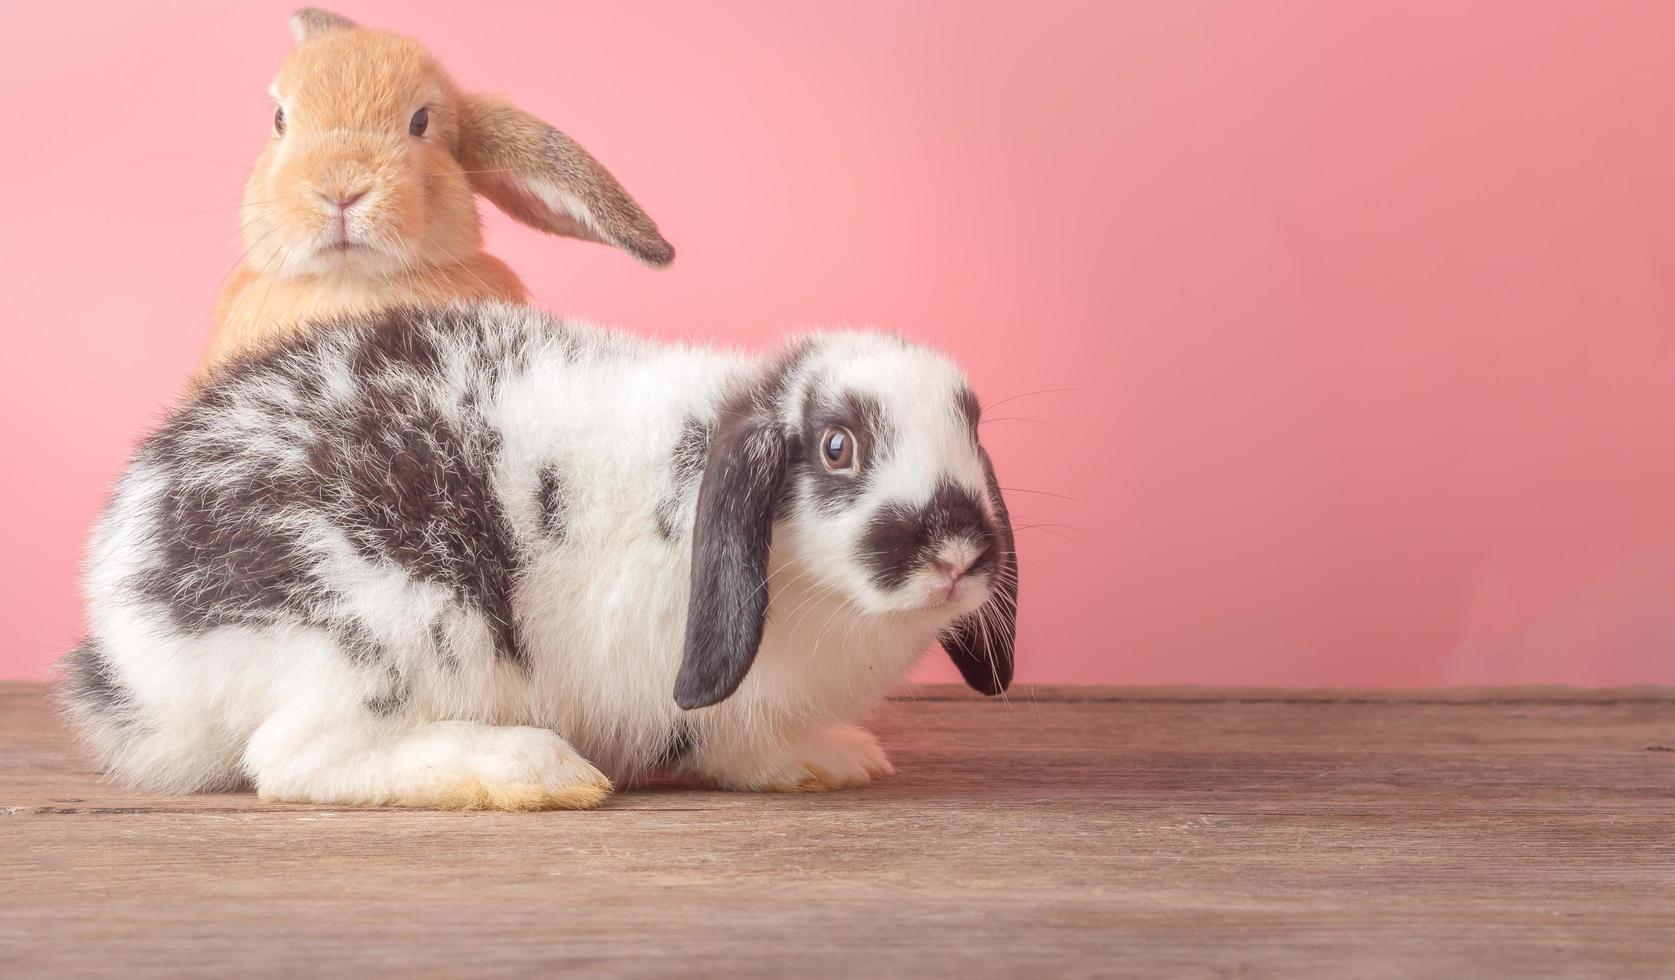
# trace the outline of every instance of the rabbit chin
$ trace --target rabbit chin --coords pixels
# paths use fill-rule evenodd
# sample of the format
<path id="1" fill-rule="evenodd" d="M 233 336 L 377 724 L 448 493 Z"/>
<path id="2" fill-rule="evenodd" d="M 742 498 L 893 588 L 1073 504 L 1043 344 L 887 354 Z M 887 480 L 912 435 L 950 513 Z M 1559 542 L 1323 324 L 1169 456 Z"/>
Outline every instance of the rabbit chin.
<path id="1" fill-rule="evenodd" d="M 388 278 L 409 270 L 415 263 L 382 243 L 367 239 L 356 239 L 349 242 L 335 241 L 321 242 L 304 251 L 294 264 L 292 271 L 294 275 L 330 276 L 360 278 Z"/>

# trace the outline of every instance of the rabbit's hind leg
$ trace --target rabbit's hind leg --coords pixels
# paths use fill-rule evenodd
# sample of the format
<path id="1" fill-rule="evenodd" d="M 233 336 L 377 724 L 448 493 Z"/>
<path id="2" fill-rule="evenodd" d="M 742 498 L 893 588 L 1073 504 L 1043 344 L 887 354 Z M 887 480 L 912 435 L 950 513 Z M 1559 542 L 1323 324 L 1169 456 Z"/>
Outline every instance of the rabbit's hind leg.
<path id="1" fill-rule="evenodd" d="M 414 722 L 368 712 L 353 718 L 290 711 L 267 720 L 250 739 L 244 763 L 263 799 L 311 803 L 453 809 L 533 810 L 548 809 L 584 809 L 598 806 L 612 790 L 609 780 L 554 731 L 530 727 L 493 726 L 469 721 Z"/>

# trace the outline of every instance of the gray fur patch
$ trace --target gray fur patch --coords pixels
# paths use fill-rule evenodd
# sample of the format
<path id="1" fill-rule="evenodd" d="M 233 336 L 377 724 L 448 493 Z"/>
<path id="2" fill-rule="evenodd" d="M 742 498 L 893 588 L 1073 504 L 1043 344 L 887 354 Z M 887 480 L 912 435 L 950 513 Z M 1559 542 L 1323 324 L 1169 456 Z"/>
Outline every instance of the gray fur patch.
<path id="1" fill-rule="evenodd" d="M 664 539 L 672 541 L 684 538 L 689 528 L 688 522 L 683 519 L 683 514 L 693 499 L 708 460 L 714 429 L 695 417 L 687 416 L 683 421 L 679 435 L 670 455 L 670 469 L 673 487 L 659 504 L 656 514 L 657 528 Z"/>
<path id="2" fill-rule="evenodd" d="M 56 694 L 74 712 L 84 717 L 119 727 L 128 724 L 128 715 L 133 705 L 133 694 L 116 675 L 114 667 L 96 642 L 87 638 L 62 658 L 58 666 L 65 678 Z"/>
<path id="3" fill-rule="evenodd" d="M 556 542 L 563 542 L 568 537 L 568 503 L 569 491 L 565 480 L 555 465 L 549 465 L 542 470 L 537 493 L 537 503 L 541 516 L 542 529 L 547 536 Z"/>
<path id="4" fill-rule="evenodd" d="M 187 631 L 286 618 L 333 628 L 356 661 L 377 661 L 383 654 L 332 612 L 340 603 L 320 578 L 296 528 L 312 520 L 339 529 L 366 560 L 392 563 L 414 578 L 439 584 L 490 622 L 501 656 L 523 660 L 511 597 L 523 562 L 490 481 L 500 443 L 477 407 L 483 395 L 524 362 L 528 334 L 458 309 L 435 312 L 402 310 L 333 328 L 236 363 L 216 376 L 141 450 L 168 478 L 155 526 L 157 559 L 135 584 Z M 286 450 L 270 462 L 250 449 L 251 433 L 286 433 Z M 440 391 L 415 380 L 463 373 L 466 381 Z M 341 374 L 355 387 L 347 399 L 332 394 L 327 378 Z M 212 466 L 225 468 L 227 478 L 208 480 L 199 474 Z"/>

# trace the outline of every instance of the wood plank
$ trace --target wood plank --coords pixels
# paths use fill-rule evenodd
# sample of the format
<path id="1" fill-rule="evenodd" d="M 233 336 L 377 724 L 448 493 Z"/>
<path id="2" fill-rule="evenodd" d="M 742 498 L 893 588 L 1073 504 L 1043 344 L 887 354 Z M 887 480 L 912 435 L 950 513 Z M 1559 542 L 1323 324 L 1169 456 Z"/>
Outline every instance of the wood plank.
<path id="1" fill-rule="evenodd" d="M 1021 685 L 999 700 L 1009 702 L 1101 701 L 1106 702 L 1225 702 L 1270 703 L 1315 702 L 1352 703 L 1581 703 L 1585 704 L 1630 701 L 1675 701 L 1675 686 L 1644 685 L 1586 688 L 1558 685 L 1493 686 L 1465 686 L 1442 688 L 1290 688 L 1195 686 Z M 960 684 L 913 684 L 895 696 L 895 700 L 947 700 L 986 701 L 985 697 Z"/>
<path id="2" fill-rule="evenodd" d="M 1669 976 L 1675 966 L 1675 716 L 1666 688 L 1617 693 L 1497 690 L 1466 701 L 1428 691 L 1392 698 L 1252 691 L 1049 689 L 1003 703 L 926 689 L 884 706 L 875 724 L 901 772 L 869 789 L 822 795 L 729 795 L 666 782 L 619 794 L 599 812 L 527 814 L 408 813 L 259 803 L 246 793 L 167 799 L 100 784 L 45 707 L 38 686 L 0 685 L 0 960 L 16 975 L 459 974 L 510 976 L 570 968 L 617 975 L 844 976 Z"/>

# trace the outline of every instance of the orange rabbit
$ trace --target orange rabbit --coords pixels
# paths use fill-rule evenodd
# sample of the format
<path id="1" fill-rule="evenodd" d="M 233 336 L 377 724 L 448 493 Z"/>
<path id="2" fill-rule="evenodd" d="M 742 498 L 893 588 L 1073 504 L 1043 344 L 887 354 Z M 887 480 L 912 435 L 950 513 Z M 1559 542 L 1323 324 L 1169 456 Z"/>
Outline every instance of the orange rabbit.
<path id="1" fill-rule="evenodd" d="M 258 159 L 244 192 L 240 221 L 246 254 L 219 297 L 212 336 L 199 374 L 241 351 L 299 331 L 315 319 L 406 304 L 471 299 L 525 300 L 527 291 L 508 266 L 484 252 L 474 193 L 480 193 L 521 222 L 551 233 L 616 245 L 649 265 L 663 266 L 674 256 L 652 221 L 598 162 L 564 134 L 499 98 L 462 92 L 423 46 L 409 39 L 364 29 L 332 13 L 304 8 L 290 19 L 296 44 L 270 89 L 276 105 L 272 140 Z"/>

